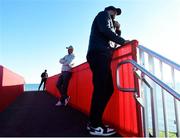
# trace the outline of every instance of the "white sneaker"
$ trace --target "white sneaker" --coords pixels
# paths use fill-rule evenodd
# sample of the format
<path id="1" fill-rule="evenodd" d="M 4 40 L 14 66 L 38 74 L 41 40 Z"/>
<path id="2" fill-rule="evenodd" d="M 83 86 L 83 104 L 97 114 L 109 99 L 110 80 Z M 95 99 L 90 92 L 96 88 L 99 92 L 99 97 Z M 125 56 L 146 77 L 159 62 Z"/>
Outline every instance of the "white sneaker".
<path id="1" fill-rule="evenodd" d="M 88 122 L 86 128 L 89 132 L 91 126 L 90 123 L 91 122 Z M 109 128 L 109 125 L 104 125 L 105 128 Z M 115 130 L 113 128 L 110 129 Z"/>
<path id="2" fill-rule="evenodd" d="M 62 104 L 60 100 L 56 103 L 56 106 L 61 106 Z"/>
<path id="3" fill-rule="evenodd" d="M 104 127 L 97 127 L 93 128 L 95 127 L 90 127 L 89 133 L 92 135 L 97 136 L 110 136 L 115 134 L 116 132 L 114 129 L 107 127 L 102 128 Z"/>

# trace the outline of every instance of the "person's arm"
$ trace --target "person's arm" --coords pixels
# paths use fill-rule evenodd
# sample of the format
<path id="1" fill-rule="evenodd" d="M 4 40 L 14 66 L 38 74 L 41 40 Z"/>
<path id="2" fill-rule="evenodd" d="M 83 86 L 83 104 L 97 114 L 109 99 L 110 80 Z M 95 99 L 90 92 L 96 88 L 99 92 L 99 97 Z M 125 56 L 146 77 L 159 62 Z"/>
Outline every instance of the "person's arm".
<path id="1" fill-rule="evenodd" d="M 64 61 L 63 65 L 68 66 L 72 67 L 71 66 L 71 62 L 72 62 L 74 58 L 74 54 L 73 56 L 70 56 L 69 59 L 68 57 L 66 61 L 65 59 L 65 63 Z"/>
<path id="2" fill-rule="evenodd" d="M 64 64 L 65 60 L 65 56 L 59 60 L 59 63 Z"/>
<path id="3" fill-rule="evenodd" d="M 121 37 L 116 35 L 111 29 L 110 24 L 110 22 L 111 18 L 110 20 L 108 13 L 106 12 L 102 12 L 104 13 L 100 13 L 98 16 L 100 17 L 97 17 L 97 21 L 98 27 L 100 31 L 101 32 L 108 38 L 112 41 L 121 45 L 123 45 L 125 43 L 125 39 Z"/>
<path id="4" fill-rule="evenodd" d="M 41 75 L 41 78 L 43 78 L 43 72 Z"/>
<path id="5" fill-rule="evenodd" d="M 46 72 L 45 77 L 46 78 L 48 78 L 48 74 Z"/>

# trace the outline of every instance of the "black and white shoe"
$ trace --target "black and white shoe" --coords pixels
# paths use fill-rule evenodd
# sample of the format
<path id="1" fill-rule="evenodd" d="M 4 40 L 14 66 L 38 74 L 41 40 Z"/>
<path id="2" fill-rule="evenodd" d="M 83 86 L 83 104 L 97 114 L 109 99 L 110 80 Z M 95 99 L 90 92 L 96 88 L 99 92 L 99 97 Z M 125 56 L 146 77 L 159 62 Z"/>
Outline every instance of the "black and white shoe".
<path id="1" fill-rule="evenodd" d="M 88 121 L 86 128 L 89 132 L 90 129 L 91 123 L 89 122 Z M 108 125 L 104 125 L 104 127 L 108 128 L 110 126 Z"/>
<path id="2" fill-rule="evenodd" d="M 90 130 L 89 128 L 89 134 L 96 136 L 110 136 L 116 133 L 117 132 L 113 129 L 109 127 L 102 127 L 98 126 L 100 127 L 95 127 L 89 126 Z"/>

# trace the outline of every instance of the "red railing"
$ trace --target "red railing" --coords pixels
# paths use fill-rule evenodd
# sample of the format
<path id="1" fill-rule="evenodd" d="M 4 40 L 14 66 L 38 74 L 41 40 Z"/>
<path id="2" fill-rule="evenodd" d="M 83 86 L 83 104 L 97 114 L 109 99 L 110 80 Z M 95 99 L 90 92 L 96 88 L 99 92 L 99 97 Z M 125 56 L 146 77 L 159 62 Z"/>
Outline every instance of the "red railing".
<path id="1" fill-rule="evenodd" d="M 18 96 L 24 91 L 24 78 L 11 71 L 4 67 L 0 65 L 0 112 L 2 111 L 12 103 L 16 98 Z"/>
<path id="2" fill-rule="evenodd" d="M 114 93 L 111 98 L 109 103 L 108 104 L 103 117 L 104 120 L 114 126 L 122 136 L 143 136 L 141 116 L 140 107 L 136 102 L 136 100 L 135 100 L 132 92 L 123 92 L 118 90 L 116 84 L 116 74 L 115 70 L 118 63 L 125 60 L 130 59 L 132 59 L 136 61 L 136 47 L 138 44 L 136 40 L 132 43 L 134 44 L 130 43 L 117 49 L 114 53 L 112 62 L 111 67 L 112 67 L 112 71 L 114 87 Z M 72 76 L 68 89 L 68 93 L 71 97 L 70 102 L 71 106 L 87 114 L 89 114 L 92 93 L 93 89 L 92 80 L 92 75 L 91 71 L 87 62 L 73 68 L 72 73 L 73 71 Z M 135 80 L 137 84 L 137 81 L 134 76 L 133 73 L 131 65 L 124 65 L 122 69 L 121 68 L 120 77 L 122 81 L 123 79 L 121 86 L 124 87 L 131 88 L 135 87 Z M 56 87 L 56 84 L 59 74 L 48 78 L 46 87 L 48 92 L 53 95 L 57 97 L 61 96 L 60 95 Z"/>

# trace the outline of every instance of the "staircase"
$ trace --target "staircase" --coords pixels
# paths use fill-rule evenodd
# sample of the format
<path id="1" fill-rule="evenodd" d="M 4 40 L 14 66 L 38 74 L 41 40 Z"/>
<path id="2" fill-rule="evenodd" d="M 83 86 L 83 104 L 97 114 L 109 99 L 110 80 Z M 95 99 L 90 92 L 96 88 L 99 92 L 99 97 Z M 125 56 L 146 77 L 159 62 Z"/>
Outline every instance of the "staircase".
<path id="1" fill-rule="evenodd" d="M 29 137 L 40 136 L 79 136 L 77 137 L 86 136 L 90 136 L 87 132 L 86 130 L 87 116 L 80 112 L 68 106 L 69 107 L 56 107 L 55 104 L 57 101 L 57 99 L 45 92 L 41 92 L 34 91 L 30 92 L 25 92 L 18 97 L 15 102 L 11 105 L 4 111 L 0 113 L 0 137 L 4 137 L 6 136 L 10 137 L 12 136 L 19 137 L 23 136 L 24 137 L 31 136 Z"/>

